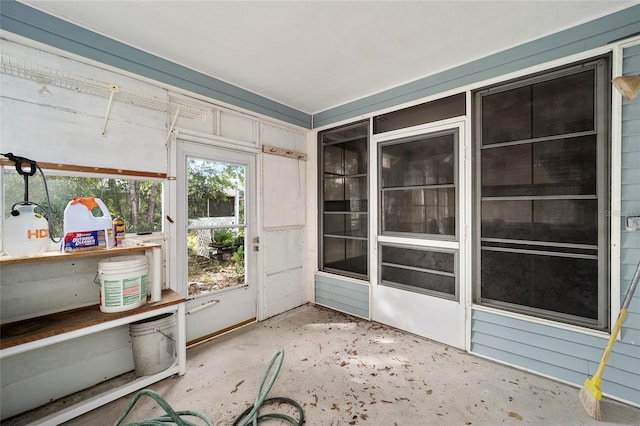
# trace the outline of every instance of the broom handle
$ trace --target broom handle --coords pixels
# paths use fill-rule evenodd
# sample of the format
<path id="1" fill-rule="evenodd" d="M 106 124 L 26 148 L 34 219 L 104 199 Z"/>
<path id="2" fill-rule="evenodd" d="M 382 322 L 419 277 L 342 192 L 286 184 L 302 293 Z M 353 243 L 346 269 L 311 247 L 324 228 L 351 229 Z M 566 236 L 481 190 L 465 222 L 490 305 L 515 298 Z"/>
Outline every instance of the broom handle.
<path id="1" fill-rule="evenodd" d="M 607 360 L 620 329 L 626 317 L 628 308 L 640 278 L 640 262 L 639 262 L 626 295 L 617 320 L 612 331 L 598 368 L 593 378 L 595 383 L 599 384 L 601 376 L 606 365 Z"/>

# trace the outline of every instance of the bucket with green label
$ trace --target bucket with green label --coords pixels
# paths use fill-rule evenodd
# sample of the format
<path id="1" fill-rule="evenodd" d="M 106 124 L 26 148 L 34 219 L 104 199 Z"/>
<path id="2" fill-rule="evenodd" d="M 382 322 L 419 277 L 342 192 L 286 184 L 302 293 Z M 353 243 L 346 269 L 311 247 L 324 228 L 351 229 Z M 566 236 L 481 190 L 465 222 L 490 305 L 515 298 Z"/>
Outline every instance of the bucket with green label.
<path id="1" fill-rule="evenodd" d="M 121 256 L 104 259 L 98 262 L 98 273 L 97 277 L 100 288 L 100 311 L 109 313 L 125 311 L 136 308 L 145 304 L 147 297 L 147 287 L 149 264 L 147 256 L 141 255 L 136 256 Z"/>

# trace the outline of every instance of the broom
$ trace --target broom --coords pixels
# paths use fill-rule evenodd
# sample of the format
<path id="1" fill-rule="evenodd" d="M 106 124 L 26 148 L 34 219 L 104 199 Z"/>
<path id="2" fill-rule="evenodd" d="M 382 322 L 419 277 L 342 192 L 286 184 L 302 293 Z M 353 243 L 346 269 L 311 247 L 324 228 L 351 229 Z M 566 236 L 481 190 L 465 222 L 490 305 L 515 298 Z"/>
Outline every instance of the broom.
<path id="1" fill-rule="evenodd" d="M 601 420 L 600 405 L 600 401 L 602 397 L 602 392 L 600 388 L 601 377 L 605 367 L 607 360 L 620 329 L 627 315 L 627 311 L 640 277 L 640 261 L 632 279 L 631 284 L 625 298 L 618 317 L 611 334 L 596 372 L 594 376 L 585 380 L 583 388 L 579 391 L 579 397 L 588 415 L 597 420 Z"/>

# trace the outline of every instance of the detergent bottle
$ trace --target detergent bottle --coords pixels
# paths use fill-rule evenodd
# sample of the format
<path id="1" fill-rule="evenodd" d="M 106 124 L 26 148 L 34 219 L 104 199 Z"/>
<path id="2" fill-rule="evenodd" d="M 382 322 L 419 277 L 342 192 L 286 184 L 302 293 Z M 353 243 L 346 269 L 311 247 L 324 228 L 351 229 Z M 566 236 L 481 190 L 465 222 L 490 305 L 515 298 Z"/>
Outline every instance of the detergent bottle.
<path id="1" fill-rule="evenodd" d="M 71 200 L 66 207 L 64 213 L 64 225 L 63 238 L 61 242 L 61 251 L 66 252 L 88 251 L 91 250 L 114 248 L 115 242 L 111 216 L 107 207 L 100 198 L 88 197 L 76 197 Z M 94 211 L 98 210 L 102 214 L 94 217 Z"/>

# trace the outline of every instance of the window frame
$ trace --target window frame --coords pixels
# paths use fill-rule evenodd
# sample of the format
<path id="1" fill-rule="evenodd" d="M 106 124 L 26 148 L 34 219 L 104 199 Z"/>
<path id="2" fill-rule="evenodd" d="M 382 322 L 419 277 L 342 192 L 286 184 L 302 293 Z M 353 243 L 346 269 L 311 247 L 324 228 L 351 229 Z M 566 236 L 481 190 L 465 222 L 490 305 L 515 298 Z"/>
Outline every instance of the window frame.
<path id="1" fill-rule="evenodd" d="M 133 235 L 142 240 L 147 240 L 155 238 L 164 234 L 166 230 L 164 218 L 166 214 L 166 208 L 165 204 L 168 190 L 167 185 L 167 175 L 163 173 L 150 172 L 133 170 L 116 169 L 44 162 L 36 162 L 46 177 L 52 176 L 72 178 L 131 180 L 159 183 L 161 188 L 160 201 L 160 230 L 147 232 L 138 233 L 125 223 L 125 230 L 127 235 Z M 0 185 L 2 189 L 2 196 L 0 200 L 0 205 L 3 209 L 6 208 L 5 199 L 5 187 L 7 183 L 4 177 L 5 169 L 11 169 L 10 173 L 14 173 L 15 166 L 13 162 L 4 159 L 0 159 Z M 30 180 L 34 178 L 40 180 L 41 178 L 39 170 L 35 175 L 29 178 Z M 52 241 L 49 250 L 52 250 L 54 246 L 58 249 L 58 243 Z M 57 240 L 65 236 L 63 235 L 52 235 L 53 239 Z M 56 224 L 62 231 L 63 225 L 63 219 Z M 116 218 L 115 212 L 110 212 L 112 219 Z M 1 222 L 4 222 L 4 214 Z M 46 219 L 50 222 L 50 217 Z"/>
<path id="2" fill-rule="evenodd" d="M 371 275 L 370 246 L 370 216 L 371 212 L 370 197 L 370 177 L 371 169 L 369 161 L 371 134 L 371 124 L 369 119 L 366 119 L 321 131 L 317 133 L 318 147 L 318 261 L 318 269 L 323 272 L 335 274 L 357 279 L 368 280 Z M 365 210 L 355 212 L 351 211 L 331 211 L 325 210 L 324 190 L 325 176 L 325 146 L 348 142 L 348 140 L 333 142 L 326 145 L 323 140 L 324 135 L 333 132 L 338 132 L 360 127 L 366 128 L 366 150 L 364 154 L 366 173 L 346 174 L 342 175 L 342 179 L 353 178 L 365 178 L 365 191 L 367 206 Z M 334 215 L 360 215 L 366 217 L 366 223 L 364 224 L 365 236 L 329 235 L 329 238 L 334 238 L 346 241 L 363 241 L 365 246 L 364 252 L 366 257 L 366 274 L 326 266 L 325 261 L 325 227 L 324 223 L 327 212 Z"/>
<path id="3" fill-rule="evenodd" d="M 459 253 L 459 249 L 434 247 L 411 244 L 387 242 L 380 241 L 378 245 L 378 285 L 389 287 L 411 292 L 453 301 L 459 302 L 460 298 Z M 383 262 L 383 251 L 384 247 L 429 252 L 452 255 L 453 257 L 453 272 L 439 271 L 434 269 Z M 412 270 L 429 274 L 446 276 L 454 279 L 454 292 L 453 294 L 406 284 L 383 280 L 383 275 L 382 270 L 383 266 L 395 267 L 402 269 Z"/>
<path id="4" fill-rule="evenodd" d="M 472 272 L 473 282 L 472 287 L 474 304 L 559 322 L 569 325 L 575 325 L 601 331 L 607 331 L 610 326 L 611 284 L 610 277 L 611 271 L 610 258 L 611 231 L 607 213 L 610 208 L 612 191 L 610 187 L 612 168 L 611 140 L 612 136 L 611 119 L 611 100 L 612 96 L 610 82 L 613 63 L 611 54 L 607 53 L 510 80 L 472 90 L 473 135 L 472 152 L 474 157 L 472 163 L 472 176 L 474 181 L 472 187 L 473 243 Z M 541 141 L 557 140 L 584 135 L 594 135 L 596 142 L 596 169 L 597 229 L 599 237 L 597 242 L 598 292 L 598 318 L 593 320 L 538 308 L 482 298 L 481 261 L 481 232 L 482 168 L 481 164 L 482 134 L 482 100 L 484 96 L 531 85 L 578 73 L 590 67 L 595 71 L 594 80 L 594 131 L 560 134 L 506 142 L 494 144 L 505 146 L 511 143 L 535 143 Z M 517 200 L 517 196 L 510 197 L 497 197 L 503 199 L 510 198 Z"/>
<path id="5" fill-rule="evenodd" d="M 418 133 L 407 135 L 401 135 L 388 139 L 381 140 L 377 144 L 377 211 L 378 221 L 377 225 L 378 235 L 384 237 L 401 237 L 415 239 L 419 239 L 457 242 L 459 238 L 460 220 L 460 163 L 459 165 L 460 126 L 455 126 L 447 126 L 442 129 L 425 128 Z M 383 209 L 383 193 L 385 190 L 382 186 L 383 179 L 382 178 L 383 169 L 382 158 L 382 149 L 387 146 L 396 145 L 413 142 L 425 138 L 437 137 L 446 135 L 453 135 L 453 183 L 444 185 L 421 185 L 420 188 L 427 189 L 427 187 L 433 187 L 433 189 L 448 188 L 453 188 L 454 192 L 453 196 L 455 204 L 453 211 L 455 222 L 453 235 L 447 234 L 417 233 L 411 232 L 389 231 L 383 231 L 384 212 Z M 397 187 L 393 187 L 397 189 L 386 189 L 386 191 L 398 190 Z M 406 185 L 405 189 L 411 189 L 412 187 Z"/>

